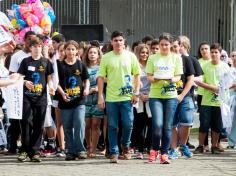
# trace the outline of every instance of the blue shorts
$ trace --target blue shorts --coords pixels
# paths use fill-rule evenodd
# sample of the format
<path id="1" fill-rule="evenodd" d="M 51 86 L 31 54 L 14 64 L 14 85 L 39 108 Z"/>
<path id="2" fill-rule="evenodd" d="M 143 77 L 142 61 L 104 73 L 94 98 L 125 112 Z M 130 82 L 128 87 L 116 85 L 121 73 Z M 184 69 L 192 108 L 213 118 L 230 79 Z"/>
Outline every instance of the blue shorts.
<path id="1" fill-rule="evenodd" d="M 191 126 L 193 125 L 194 109 L 194 105 L 193 100 L 191 96 L 185 96 L 182 101 L 178 104 L 175 114 L 174 120 L 173 123 L 173 127 L 177 127 L 178 125 L 178 124 L 182 126 Z"/>

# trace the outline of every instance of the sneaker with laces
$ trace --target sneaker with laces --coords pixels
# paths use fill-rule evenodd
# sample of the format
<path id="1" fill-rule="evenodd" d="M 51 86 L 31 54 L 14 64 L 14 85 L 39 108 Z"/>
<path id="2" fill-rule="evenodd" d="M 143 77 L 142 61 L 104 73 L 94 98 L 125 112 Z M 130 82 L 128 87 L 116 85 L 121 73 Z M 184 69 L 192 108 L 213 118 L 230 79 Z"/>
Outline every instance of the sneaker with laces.
<path id="1" fill-rule="evenodd" d="M 84 151 L 82 151 L 78 153 L 78 158 L 81 159 L 87 159 L 87 153 Z"/>
<path id="2" fill-rule="evenodd" d="M 61 150 L 57 152 L 56 155 L 57 157 L 61 157 L 62 158 L 66 156 L 65 151 L 66 150 Z"/>
<path id="3" fill-rule="evenodd" d="M 138 153 L 135 157 L 135 159 L 143 159 L 144 158 L 143 153 Z"/>
<path id="4" fill-rule="evenodd" d="M 204 153 L 204 147 L 202 146 L 198 146 L 193 153 L 196 154 Z"/>
<path id="5" fill-rule="evenodd" d="M 30 158 L 31 163 L 32 162 L 41 162 L 43 160 L 40 159 L 40 155 L 38 154 L 34 155 Z"/>
<path id="6" fill-rule="evenodd" d="M 116 155 L 111 155 L 110 158 L 110 163 L 118 163 L 118 156 Z"/>
<path id="7" fill-rule="evenodd" d="M 179 149 L 183 156 L 188 157 L 186 158 L 191 158 L 193 155 L 194 154 L 190 151 L 188 146 L 184 144 L 181 144 L 179 148 Z"/>
<path id="8" fill-rule="evenodd" d="M 155 162 L 159 155 L 158 151 L 152 150 L 150 150 L 150 153 L 148 158 L 148 162 L 152 163 Z"/>
<path id="9" fill-rule="evenodd" d="M 176 149 L 171 149 L 169 152 L 169 159 L 177 159 L 181 156 L 180 152 Z"/>
<path id="10" fill-rule="evenodd" d="M 18 156 L 18 158 L 17 156 L 18 161 L 25 162 L 27 160 L 28 156 L 29 155 L 25 152 L 21 152 Z"/>
<path id="11" fill-rule="evenodd" d="M 170 164 L 170 162 L 169 158 L 167 154 L 163 154 L 162 156 L 161 154 L 160 163 L 161 164 Z"/>

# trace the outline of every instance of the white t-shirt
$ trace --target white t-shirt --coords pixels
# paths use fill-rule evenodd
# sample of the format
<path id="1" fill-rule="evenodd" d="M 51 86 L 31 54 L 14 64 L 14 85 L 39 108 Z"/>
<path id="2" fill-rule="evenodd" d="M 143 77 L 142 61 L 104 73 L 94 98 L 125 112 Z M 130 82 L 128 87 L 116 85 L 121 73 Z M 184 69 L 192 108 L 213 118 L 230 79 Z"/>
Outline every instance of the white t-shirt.
<path id="1" fill-rule="evenodd" d="M 10 66 L 9 67 L 9 71 L 13 72 L 17 72 L 23 59 L 28 57 L 31 56 L 31 53 L 26 53 L 22 50 L 21 50 L 17 52 L 11 56 Z"/>

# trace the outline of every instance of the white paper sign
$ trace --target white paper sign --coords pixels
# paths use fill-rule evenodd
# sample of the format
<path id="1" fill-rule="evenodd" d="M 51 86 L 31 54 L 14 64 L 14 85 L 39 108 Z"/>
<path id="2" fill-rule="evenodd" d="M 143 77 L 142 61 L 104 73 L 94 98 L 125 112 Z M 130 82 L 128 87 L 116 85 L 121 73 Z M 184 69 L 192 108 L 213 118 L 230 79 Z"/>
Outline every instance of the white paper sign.
<path id="1" fill-rule="evenodd" d="M 6 90 L 6 96 L 7 110 L 7 114 L 9 118 L 14 119 L 22 119 L 22 115 L 23 101 L 23 77 L 22 79 L 18 81 L 14 84 L 7 87 Z"/>
<path id="2" fill-rule="evenodd" d="M 2 26 L 0 26 L 0 46 L 13 40 L 11 36 L 4 30 Z"/>

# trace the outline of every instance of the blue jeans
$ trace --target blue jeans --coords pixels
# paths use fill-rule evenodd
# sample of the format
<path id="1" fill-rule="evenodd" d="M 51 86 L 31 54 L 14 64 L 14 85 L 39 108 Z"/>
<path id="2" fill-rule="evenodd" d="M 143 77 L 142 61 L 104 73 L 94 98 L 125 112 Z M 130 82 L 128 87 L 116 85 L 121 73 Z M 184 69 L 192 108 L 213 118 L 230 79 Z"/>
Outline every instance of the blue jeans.
<path id="1" fill-rule="evenodd" d="M 108 122 L 108 131 L 109 147 L 109 151 L 111 155 L 117 155 L 119 154 L 118 141 L 117 142 L 118 134 L 118 125 L 119 117 L 121 117 L 122 128 L 122 132 L 121 143 L 124 147 L 129 147 L 131 141 L 130 140 L 133 127 L 133 120 L 134 118 L 133 113 L 133 109 L 131 101 L 123 101 L 119 102 L 108 102 L 106 103 L 106 107 Z"/>
<path id="2" fill-rule="evenodd" d="M 85 105 L 80 105 L 75 108 L 71 109 L 61 109 L 62 122 L 64 130 L 66 146 L 67 150 L 68 148 L 68 153 L 73 154 L 77 154 L 85 150 L 84 143 L 83 145 L 85 134 Z"/>
<path id="3" fill-rule="evenodd" d="M 164 99 L 154 98 L 150 98 L 149 102 L 150 104 L 150 108 L 152 115 L 152 146 L 153 150 L 157 150 L 156 151 L 160 149 L 160 140 L 162 140 L 161 145 L 161 154 L 167 154 L 170 146 L 170 144 L 172 137 L 172 131 L 173 121 L 178 102 L 176 98 Z"/>

